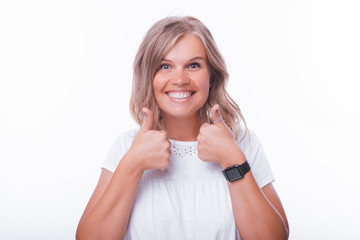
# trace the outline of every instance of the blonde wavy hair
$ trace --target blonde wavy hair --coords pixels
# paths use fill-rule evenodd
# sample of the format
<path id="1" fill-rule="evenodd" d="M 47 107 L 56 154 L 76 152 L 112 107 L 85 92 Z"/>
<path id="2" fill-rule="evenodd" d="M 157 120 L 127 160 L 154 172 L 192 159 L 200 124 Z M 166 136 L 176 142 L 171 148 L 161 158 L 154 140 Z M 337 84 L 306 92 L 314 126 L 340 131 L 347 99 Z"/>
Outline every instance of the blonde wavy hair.
<path id="1" fill-rule="evenodd" d="M 212 35 L 206 26 L 196 18 L 187 16 L 188 17 L 167 17 L 155 23 L 149 30 L 145 36 L 140 46 L 136 55 L 133 67 L 134 67 L 132 91 L 130 102 L 130 109 L 132 116 L 139 125 L 142 125 L 143 117 L 142 107 L 148 107 L 154 114 L 154 129 L 162 129 L 162 117 L 161 110 L 156 103 L 154 95 L 153 84 L 153 79 L 162 59 L 166 54 L 183 35 L 191 34 L 199 38 L 202 42 L 206 51 L 207 59 L 210 71 L 210 81 L 212 85 L 209 91 L 209 96 L 205 104 L 199 111 L 199 119 L 202 123 L 207 122 L 211 122 L 210 115 L 210 108 L 216 104 L 219 104 L 221 113 L 223 120 L 229 127 L 238 139 L 241 129 L 241 120 L 245 126 L 245 131 L 241 141 L 246 136 L 248 129 L 244 118 L 239 107 L 229 95 L 226 89 L 229 75 L 223 58 L 217 47 Z"/>

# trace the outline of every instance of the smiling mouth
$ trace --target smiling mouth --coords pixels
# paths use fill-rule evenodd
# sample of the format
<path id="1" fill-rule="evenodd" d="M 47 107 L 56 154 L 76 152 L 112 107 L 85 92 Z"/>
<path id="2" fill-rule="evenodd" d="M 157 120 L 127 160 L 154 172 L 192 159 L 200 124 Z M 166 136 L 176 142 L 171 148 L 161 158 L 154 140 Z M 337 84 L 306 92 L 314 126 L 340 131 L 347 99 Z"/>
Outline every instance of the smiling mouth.
<path id="1" fill-rule="evenodd" d="M 166 96 L 167 95 L 172 99 L 176 101 L 183 101 L 189 98 L 194 94 L 196 93 L 192 91 L 168 91 L 170 92 L 166 92 Z"/>

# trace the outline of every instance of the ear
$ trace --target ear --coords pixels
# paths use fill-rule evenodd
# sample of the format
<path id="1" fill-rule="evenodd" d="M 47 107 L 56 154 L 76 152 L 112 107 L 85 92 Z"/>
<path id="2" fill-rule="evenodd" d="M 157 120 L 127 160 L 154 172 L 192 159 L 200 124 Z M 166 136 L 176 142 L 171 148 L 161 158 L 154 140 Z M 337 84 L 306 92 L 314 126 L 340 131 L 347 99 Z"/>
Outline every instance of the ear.
<path id="1" fill-rule="evenodd" d="M 213 81 L 212 77 L 210 77 L 209 82 L 209 88 L 210 90 L 213 85 Z"/>

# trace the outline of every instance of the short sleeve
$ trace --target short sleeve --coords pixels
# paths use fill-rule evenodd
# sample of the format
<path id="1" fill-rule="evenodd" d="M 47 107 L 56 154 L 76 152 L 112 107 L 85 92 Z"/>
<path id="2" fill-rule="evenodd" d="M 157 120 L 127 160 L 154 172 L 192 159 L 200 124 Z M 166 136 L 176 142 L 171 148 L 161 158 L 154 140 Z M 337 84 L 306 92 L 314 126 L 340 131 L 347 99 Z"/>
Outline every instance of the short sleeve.
<path id="1" fill-rule="evenodd" d="M 105 160 L 102 166 L 103 169 L 106 169 L 112 172 L 114 172 L 122 158 L 129 149 L 136 135 L 137 135 L 138 129 L 135 129 L 119 134 L 114 141 L 111 146 L 105 158 Z"/>
<path id="2" fill-rule="evenodd" d="M 252 130 L 249 131 L 244 140 L 239 143 L 240 147 L 243 151 L 251 168 L 252 173 L 260 189 L 275 180 L 267 158 L 260 140 Z"/>

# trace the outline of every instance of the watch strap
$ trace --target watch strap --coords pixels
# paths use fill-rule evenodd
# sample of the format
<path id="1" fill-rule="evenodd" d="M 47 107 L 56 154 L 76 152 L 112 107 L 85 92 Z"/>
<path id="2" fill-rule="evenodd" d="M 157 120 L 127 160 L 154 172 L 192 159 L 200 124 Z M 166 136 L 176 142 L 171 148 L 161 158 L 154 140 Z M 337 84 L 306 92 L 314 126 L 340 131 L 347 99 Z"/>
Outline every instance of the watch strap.
<path id="1" fill-rule="evenodd" d="M 249 170 L 250 172 L 250 166 L 246 160 L 245 162 L 239 165 L 238 164 L 231 166 L 227 168 L 222 171 L 226 179 L 231 182 L 235 181 L 242 178 Z"/>

